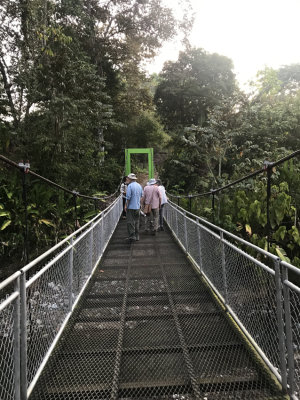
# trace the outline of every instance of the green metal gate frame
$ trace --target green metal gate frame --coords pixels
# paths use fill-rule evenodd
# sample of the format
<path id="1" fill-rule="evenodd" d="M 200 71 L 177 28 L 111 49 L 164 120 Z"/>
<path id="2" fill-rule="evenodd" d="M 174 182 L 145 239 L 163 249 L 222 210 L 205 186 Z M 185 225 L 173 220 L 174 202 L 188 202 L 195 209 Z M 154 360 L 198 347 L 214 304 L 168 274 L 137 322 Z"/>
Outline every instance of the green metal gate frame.
<path id="1" fill-rule="evenodd" d="M 125 149 L 125 172 L 126 176 L 130 174 L 131 172 L 131 160 L 130 158 L 131 154 L 148 154 L 148 161 L 149 179 L 154 178 L 154 173 L 153 152 L 153 148 L 132 148 L 128 149 Z"/>

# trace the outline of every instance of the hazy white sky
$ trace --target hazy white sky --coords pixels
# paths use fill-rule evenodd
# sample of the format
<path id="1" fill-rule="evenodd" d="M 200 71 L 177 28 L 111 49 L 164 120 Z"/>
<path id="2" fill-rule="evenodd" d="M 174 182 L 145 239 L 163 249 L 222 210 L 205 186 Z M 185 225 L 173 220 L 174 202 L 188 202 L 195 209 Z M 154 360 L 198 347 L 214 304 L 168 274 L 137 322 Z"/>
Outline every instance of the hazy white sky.
<path id="1" fill-rule="evenodd" d="M 191 0 L 195 13 L 195 24 L 190 36 L 191 45 L 203 48 L 211 53 L 215 52 L 233 59 L 235 73 L 238 79 L 242 84 L 255 77 L 257 71 L 267 66 L 275 68 L 294 63 L 300 63 L 300 0 Z M 160 53 L 148 68 L 150 73 L 161 71 L 164 61 L 171 60 L 176 60 L 181 46 L 180 39 L 166 44 Z M 165 3 L 176 11 L 178 0 L 165 0 Z"/>

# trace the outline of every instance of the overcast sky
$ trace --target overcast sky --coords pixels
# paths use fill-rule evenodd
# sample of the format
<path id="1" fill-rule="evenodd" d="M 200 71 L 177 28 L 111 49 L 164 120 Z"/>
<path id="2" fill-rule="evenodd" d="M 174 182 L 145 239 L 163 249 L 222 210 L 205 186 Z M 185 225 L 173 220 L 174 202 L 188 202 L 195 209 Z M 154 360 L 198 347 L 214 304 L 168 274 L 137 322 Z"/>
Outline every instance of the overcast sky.
<path id="1" fill-rule="evenodd" d="M 227 56 L 233 60 L 235 74 L 242 85 L 255 77 L 257 71 L 267 66 L 275 68 L 294 63 L 300 63 L 300 0 L 191 0 L 195 13 L 195 21 L 193 30 L 190 36 L 190 42 L 194 46 L 203 48 L 209 52 L 214 52 Z M 161 71 L 164 61 L 176 59 L 181 48 L 180 39 L 165 45 L 160 54 L 148 68 L 150 73 Z M 165 0 L 166 4 L 176 12 L 178 1 L 174 0 Z"/>

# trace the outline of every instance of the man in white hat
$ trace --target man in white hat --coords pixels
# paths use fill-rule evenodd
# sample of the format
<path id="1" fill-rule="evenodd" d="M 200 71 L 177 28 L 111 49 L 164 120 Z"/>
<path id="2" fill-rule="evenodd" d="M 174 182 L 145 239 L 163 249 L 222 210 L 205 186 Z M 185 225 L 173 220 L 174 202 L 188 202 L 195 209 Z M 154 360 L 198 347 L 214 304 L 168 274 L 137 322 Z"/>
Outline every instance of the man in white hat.
<path id="1" fill-rule="evenodd" d="M 134 241 L 139 240 L 139 225 L 140 203 L 141 198 L 143 195 L 143 191 L 141 185 L 137 182 L 137 178 L 135 174 L 132 173 L 127 176 L 129 182 L 126 193 L 126 203 L 124 209 L 127 214 L 127 228 L 129 237 L 128 240 L 129 243 L 133 243 Z"/>
<path id="2" fill-rule="evenodd" d="M 146 231 L 151 230 L 153 235 L 156 235 L 158 228 L 159 211 L 161 204 L 162 197 L 154 178 L 153 178 L 148 181 L 149 184 L 144 188 L 144 195 L 143 200 L 145 205 L 151 204 L 151 211 L 147 215 L 146 227 Z"/>

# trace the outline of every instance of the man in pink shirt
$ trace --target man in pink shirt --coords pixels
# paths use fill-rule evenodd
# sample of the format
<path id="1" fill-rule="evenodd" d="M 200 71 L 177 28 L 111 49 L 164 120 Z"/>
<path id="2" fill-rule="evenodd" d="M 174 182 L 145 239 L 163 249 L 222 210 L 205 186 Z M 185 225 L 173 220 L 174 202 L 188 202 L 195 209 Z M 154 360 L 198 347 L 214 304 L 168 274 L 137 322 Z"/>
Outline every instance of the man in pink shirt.
<path id="1" fill-rule="evenodd" d="M 152 179 L 149 180 L 149 185 L 144 187 L 144 191 L 143 200 L 145 205 L 147 204 L 151 204 L 151 212 L 147 216 L 146 227 L 146 231 L 151 230 L 152 234 L 155 235 L 158 229 L 159 210 L 161 206 L 161 203 L 162 199 L 160 191 L 156 183 L 156 180 L 152 178 Z"/>

